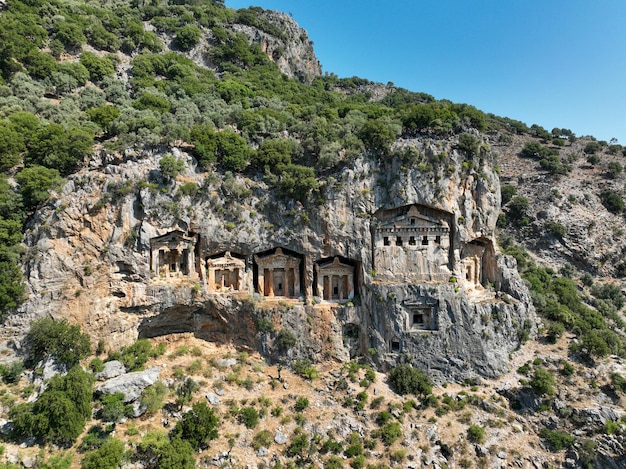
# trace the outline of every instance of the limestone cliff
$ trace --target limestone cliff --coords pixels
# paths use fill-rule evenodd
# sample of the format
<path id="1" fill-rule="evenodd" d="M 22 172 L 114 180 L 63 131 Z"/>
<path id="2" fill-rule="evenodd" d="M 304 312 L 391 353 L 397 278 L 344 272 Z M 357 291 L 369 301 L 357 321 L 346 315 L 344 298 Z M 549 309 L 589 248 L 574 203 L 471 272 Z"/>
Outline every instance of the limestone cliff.
<path id="1" fill-rule="evenodd" d="M 61 194 L 34 216 L 26 233 L 28 300 L 3 330 L 3 340 L 22 334 L 31 320 L 42 316 L 67 317 L 112 349 L 137 339 L 175 332 L 193 332 L 204 339 L 257 348 L 278 362 L 301 358 L 345 360 L 357 356 L 368 356 L 383 369 L 401 361 L 413 361 L 437 378 L 460 380 L 478 375 L 495 376 L 507 370 L 508 354 L 518 346 L 521 334 L 532 333 L 536 319 L 525 285 L 520 281 L 513 260 L 499 255 L 493 234 L 500 204 L 499 184 L 492 155 L 486 146 L 473 159 L 457 148 L 455 141 L 418 138 L 395 143 L 414 158 L 397 157 L 384 160 L 364 154 L 323 182 L 316 204 L 306 205 L 274 195 L 262 180 L 202 171 L 184 148 L 173 148 L 174 156 L 185 161 L 185 170 L 172 181 L 159 172 L 160 151 L 117 155 L 101 152 L 88 167 L 70 177 Z"/>

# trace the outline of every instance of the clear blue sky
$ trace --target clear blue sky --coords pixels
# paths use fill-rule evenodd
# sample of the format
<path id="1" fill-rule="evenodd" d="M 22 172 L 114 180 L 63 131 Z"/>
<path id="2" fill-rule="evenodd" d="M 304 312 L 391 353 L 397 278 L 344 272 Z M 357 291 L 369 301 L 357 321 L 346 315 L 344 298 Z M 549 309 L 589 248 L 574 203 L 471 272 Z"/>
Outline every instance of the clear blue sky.
<path id="1" fill-rule="evenodd" d="M 438 0 L 226 0 L 225 5 L 236 9 L 253 5 L 289 13 L 308 33 L 324 71 L 343 77 L 357 76 L 384 83 L 390 82 L 413 91 L 427 92 L 436 98 L 474 105 L 481 110 L 523 121 L 529 125 L 536 123 L 550 131 L 553 127 L 568 128 L 579 136 L 592 135 L 601 140 L 617 139 L 626 146 L 626 2 L 622 0 Z"/>

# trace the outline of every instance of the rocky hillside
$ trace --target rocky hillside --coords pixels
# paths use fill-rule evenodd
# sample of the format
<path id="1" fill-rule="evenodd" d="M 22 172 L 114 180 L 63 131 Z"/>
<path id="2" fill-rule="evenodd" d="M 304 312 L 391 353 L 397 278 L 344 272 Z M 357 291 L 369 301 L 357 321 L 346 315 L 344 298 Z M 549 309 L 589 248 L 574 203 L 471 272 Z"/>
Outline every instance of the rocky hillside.
<path id="1" fill-rule="evenodd" d="M 185 421 L 193 403 L 208 401 L 223 424 L 215 443 L 199 442 L 198 464 L 238 467 L 322 466 L 483 467 L 622 467 L 625 339 L 622 248 L 625 244 L 622 147 L 559 129 L 549 131 L 419 93 L 354 78 L 323 75 L 306 34 L 285 14 L 253 8 L 235 11 L 209 0 L 192 5 L 29 4 L 10 0 L 0 14 L 0 171 L 0 247 L 1 375 L 12 386 L 3 387 L 3 431 L 8 442 L 7 460 L 18 463 L 16 443 L 29 446 L 27 467 L 41 466 L 31 445 L 49 442 L 91 454 L 99 463 L 100 452 L 123 436 L 133 467 L 194 467 L 189 461 L 166 465 L 166 449 L 192 440 L 176 432 L 153 434 Z M 120 389 L 129 408 L 109 418 L 116 401 L 98 383 L 92 423 L 100 427 L 102 441 L 79 447 L 78 433 L 68 440 L 51 436 L 23 415 L 40 412 L 47 395 L 36 372 L 20 374 L 19 359 L 34 367 L 32 324 L 78 324 L 98 349 L 98 358 L 80 356 L 96 372 L 104 359 L 122 375 L 139 367 L 129 356 L 180 339 L 167 358 L 154 356 L 137 392 Z M 412 397 L 400 397 L 401 387 L 383 372 L 420 369 L 435 383 L 435 391 L 411 388 Z M 170 403 L 137 420 L 148 407 L 139 397 L 148 385 L 170 391 Z M 309 402 L 290 419 L 267 409 L 297 405 L 298 395 Z M 133 417 L 115 434 L 100 425 L 121 420 L 124 414 Z M 263 436 L 244 423 L 261 411 Z M 57 376 L 51 391 L 70 386 Z"/>

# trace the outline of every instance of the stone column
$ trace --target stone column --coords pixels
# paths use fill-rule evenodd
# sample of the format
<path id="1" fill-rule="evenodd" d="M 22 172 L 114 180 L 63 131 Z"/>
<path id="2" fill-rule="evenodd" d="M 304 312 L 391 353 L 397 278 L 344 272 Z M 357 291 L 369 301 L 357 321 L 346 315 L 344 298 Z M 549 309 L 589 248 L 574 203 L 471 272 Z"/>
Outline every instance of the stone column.
<path id="1" fill-rule="evenodd" d="M 215 290 L 215 268 L 213 267 L 209 267 L 208 270 L 208 283 L 207 287 L 209 292 L 211 292 Z"/>
<path id="2" fill-rule="evenodd" d="M 298 265 L 293 269 L 294 271 L 294 295 L 295 297 L 299 297 L 301 292 L 300 277 L 300 263 L 298 263 Z"/>
<path id="3" fill-rule="evenodd" d="M 354 274 L 350 273 L 348 276 L 347 280 L 348 284 L 348 299 L 352 300 L 353 299 L 355 294 L 354 287 Z"/>
<path id="4" fill-rule="evenodd" d="M 158 256 L 159 251 L 157 250 L 152 249 L 151 252 L 151 259 L 150 264 L 151 272 L 151 276 L 155 276 L 158 277 L 158 273 L 159 265 L 158 259 L 159 255 Z"/>
<path id="5" fill-rule="evenodd" d="M 324 274 L 323 279 L 323 286 L 324 284 L 323 290 L 323 294 L 322 296 L 324 300 L 330 300 L 330 294 L 332 289 L 331 284 L 331 280 L 329 276 Z"/>
<path id="6" fill-rule="evenodd" d="M 258 283 L 257 288 L 259 292 L 262 296 L 265 296 L 264 288 L 265 282 L 264 277 L 265 269 L 259 268 L 258 269 L 258 277 L 257 281 Z"/>
<path id="7" fill-rule="evenodd" d="M 275 296 L 274 295 L 274 284 L 273 286 L 274 278 L 274 270 L 273 268 L 271 269 L 267 269 L 268 273 L 268 291 L 266 292 L 266 296 L 271 297 Z"/>

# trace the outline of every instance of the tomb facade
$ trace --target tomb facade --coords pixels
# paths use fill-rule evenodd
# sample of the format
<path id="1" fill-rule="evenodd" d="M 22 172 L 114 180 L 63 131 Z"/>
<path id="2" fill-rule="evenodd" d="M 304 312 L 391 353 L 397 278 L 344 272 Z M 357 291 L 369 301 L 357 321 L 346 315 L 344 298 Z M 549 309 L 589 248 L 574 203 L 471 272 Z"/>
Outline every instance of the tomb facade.
<path id="1" fill-rule="evenodd" d="M 335 257 L 331 260 L 321 261 L 315 262 L 315 270 L 317 282 L 316 288 L 318 297 L 319 296 L 324 300 L 340 303 L 349 301 L 353 299 L 355 294 L 355 266 L 340 261 L 339 257 Z"/>
<path id="2" fill-rule="evenodd" d="M 438 330 L 438 318 L 437 311 L 438 309 L 436 303 L 427 301 L 405 301 L 403 304 L 406 314 L 407 321 L 406 326 L 407 331 L 431 331 Z"/>
<path id="3" fill-rule="evenodd" d="M 150 262 L 150 269 L 154 277 L 166 279 L 169 278 L 199 278 L 199 269 L 196 262 L 196 248 L 198 240 L 198 234 L 187 234 L 181 230 L 175 230 L 160 236 L 150 239 L 150 247 L 151 251 Z"/>
<path id="4" fill-rule="evenodd" d="M 419 205 L 411 205 L 389 210 L 379 211 L 375 216 L 377 220 L 373 229 L 373 262 L 377 279 L 404 282 L 448 282 L 452 269 L 451 254 L 452 250 L 451 241 L 452 214 L 436 209 Z"/>
<path id="5" fill-rule="evenodd" d="M 494 250 L 491 240 L 477 239 L 468 243 L 464 243 L 461 248 L 460 271 L 460 278 L 464 280 L 465 284 L 470 287 L 480 287 L 484 282 L 495 282 L 496 265 Z"/>
<path id="6" fill-rule="evenodd" d="M 264 255 L 255 255 L 254 258 L 257 269 L 257 291 L 262 295 L 266 297 L 275 297 L 298 298 L 301 293 L 301 277 L 302 259 L 297 256 L 284 253 L 282 249 L 278 246 L 273 253 Z"/>
<path id="7" fill-rule="evenodd" d="M 228 251 L 220 255 L 208 258 L 206 262 L 207 282 L 207 290 L 209 293 L 214 292 L 228 292 L 243 291 L 247 290 L 246 273 L 246 264 L 244 260 L 234 256 Z"/>

